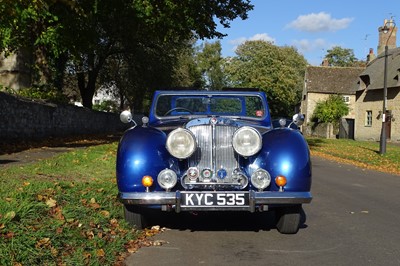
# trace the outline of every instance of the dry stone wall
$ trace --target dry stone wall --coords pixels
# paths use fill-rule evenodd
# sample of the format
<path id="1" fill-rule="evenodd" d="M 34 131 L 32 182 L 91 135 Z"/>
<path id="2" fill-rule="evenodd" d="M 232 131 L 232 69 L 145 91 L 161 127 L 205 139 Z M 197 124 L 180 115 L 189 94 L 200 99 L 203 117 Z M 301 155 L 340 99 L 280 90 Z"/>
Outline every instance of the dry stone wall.
<path id="1" fill-rule="evenodd" d="M 76 135 L 103 134 L 121 132 L 128 127 L 121 122 L 118 114 L 109 113 L 94 111 L 86 108 L 69 105 L 60 105 L 45 103 L 41 103 L 21 98 L 1 92 L 0 93 L 0 142 L 11 140 L 29 140 L 42 139 L 50 137 L 67 137 Z"/>

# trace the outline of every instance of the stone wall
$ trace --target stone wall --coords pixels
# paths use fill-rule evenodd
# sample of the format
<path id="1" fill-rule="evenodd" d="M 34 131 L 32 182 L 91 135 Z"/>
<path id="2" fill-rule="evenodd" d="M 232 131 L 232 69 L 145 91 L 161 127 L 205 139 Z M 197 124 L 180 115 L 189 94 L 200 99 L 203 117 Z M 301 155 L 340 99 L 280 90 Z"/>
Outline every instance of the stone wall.
<path id="1" fill-rule="evenodd" d="M 101 112 L 90 110 L 86 108 L 69 105 L 60 105 L 36 102 L 0 92 L 0 142 L 11 140 L 29 140 L 42 139 L 50 137 L 67 137 L 77 135 L 104 134 L 121 132 L 127 128 L 127 125 L 122 123 L 119 119 L 119 114 Z"/>
<path id="2" fill-rule="evenodd" d="M 312 123 L 308 123 L 307 125 L 303 125 L 302 127 L 302 131 L 305 136 L 309 136 L 321 138 L 331 139 L 335 139 L 338 132 L 338 130 L 334 128 L 333 124 L 329 123 L 322 123 L 318 124 Z"/>

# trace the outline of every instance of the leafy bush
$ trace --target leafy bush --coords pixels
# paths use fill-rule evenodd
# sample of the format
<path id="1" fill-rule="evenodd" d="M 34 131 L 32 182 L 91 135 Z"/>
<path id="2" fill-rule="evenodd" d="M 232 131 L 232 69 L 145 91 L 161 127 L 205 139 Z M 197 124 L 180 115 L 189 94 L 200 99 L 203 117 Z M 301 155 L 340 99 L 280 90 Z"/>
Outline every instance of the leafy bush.
<path id="1" fill-rule="evenodd" d="M 336 123 L 341 118 L 349 113 L 350 109 L 343 99 L 341 95 L 330 95 L 328 99 L 324 101 L 318 102 L 314 110 L 313 115 L 311 120 L 314 122 L 327 123 Z"/>
<path id="2" fill-rule="evenodd" d="M 92 108 L 94 110 L 108 112 L 116 112 L 118 111 L 118 107 L 116 103 L 113 101 L 109 100 L 105 100 L 99 104 L 94 104 Z"/>
<path id="3" fill-rule="evenodd" d="M 18 90 L 14 90 L 10 88 L 5 88 L 4 91 L 9 93 L 18 95 L 31 99 L 39 99 L 54 103 L 63 104 L 65 104 L 69 102 L 68 98 L 61 92 L 55 88 L 47 85 L 42 85 L 40 86 L 33 87 L 27 88 L 22 88 Z"/>

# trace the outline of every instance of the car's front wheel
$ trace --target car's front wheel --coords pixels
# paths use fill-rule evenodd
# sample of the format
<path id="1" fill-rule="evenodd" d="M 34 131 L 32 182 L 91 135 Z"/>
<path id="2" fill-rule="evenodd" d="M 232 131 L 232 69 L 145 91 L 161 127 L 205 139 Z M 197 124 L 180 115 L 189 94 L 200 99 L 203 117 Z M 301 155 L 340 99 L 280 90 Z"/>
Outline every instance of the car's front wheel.
<path id="1" fill-rule="evenodd" d="M 276 227 L 279 232 L 283 234 L 294 234 L 298 232 L 301 222 L 302 206 L 300 205 L 294 205 L 296 206 L 282 207 L 276 210 Z"/>
<path id="2" fill-rule="evenodd" d="M 149 225 L 149 217 L 143 211 L 136 207 L 131 205 L 124 205 L 124 215 L 125 219 L 130 225 L 134 226 L 138 229 L 143 229 Z"/>

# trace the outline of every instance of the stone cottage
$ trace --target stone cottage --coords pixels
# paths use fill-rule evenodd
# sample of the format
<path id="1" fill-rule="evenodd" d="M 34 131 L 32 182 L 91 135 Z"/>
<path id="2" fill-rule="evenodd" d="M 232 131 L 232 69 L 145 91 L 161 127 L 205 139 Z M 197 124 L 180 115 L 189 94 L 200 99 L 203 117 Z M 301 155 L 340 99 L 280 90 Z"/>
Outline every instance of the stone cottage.
<path id="1" fill-rule="evenodd" d="M 389 26 L 389 30 L 385 32 L 381 26 L 379 29 L 379 35 L 378 56 L 369 63 L 364 71 L 360 74 L 358 87 L 356 93 L 356 103 L 357 107 L 356 112 L 355 137 L 358 140 L 366 140 L 379 141 L 382 128 L 384 93 L 385 59 L 384 46 L 388 46 L 386 75 L 387 79 L 387 101 L 385 118 L 387 122 L 385 123 L 386 129 L 386 136 L 388 141 L 400 141 L 400 48 L 396 48 L 396 37 L 397 29 L 392 21 L 385 21 L 384 24 Z"/>
<path id="2" fill-rule="evenodd" d="M 351 133 L 353 136 L 354 121 L 356 114 L 356 92 L 355 88 L 359 75 L 366 68 L 362 67 L 341 67 L 319 66 L 308 66 L 306 70 L 304 87 L 302 95 L 301 111 L 305 116 L 305 120 L 306 124 L 310 122 L 315 108 L 318 102 L 326 100 L 329 96 L 333 94 L 342 96 L 345 102 L 349 105 L 350 111 L 348 115 L 344 117 L 349 125 Z M 304 132 L 307 134 L 310 132 Z"/>

